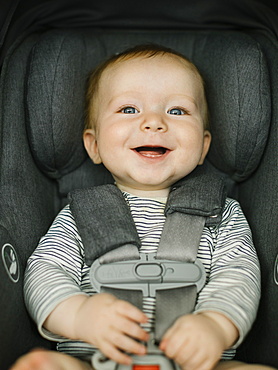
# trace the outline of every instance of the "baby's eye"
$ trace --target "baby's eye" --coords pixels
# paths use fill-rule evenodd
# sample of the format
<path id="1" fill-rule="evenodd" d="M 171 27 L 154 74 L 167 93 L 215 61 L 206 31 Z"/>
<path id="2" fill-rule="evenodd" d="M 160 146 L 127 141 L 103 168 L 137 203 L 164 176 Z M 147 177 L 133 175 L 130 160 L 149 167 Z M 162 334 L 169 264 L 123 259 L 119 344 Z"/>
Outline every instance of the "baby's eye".
<path id="1" fill-rule="evenodd" d="M 170 109 L 166 112 L 172 115 L 182 115 L 187 114 L 187 111 L 181 108 L 172 108 Z"/>
<path id="2" fill-rule="evenodd" d="M 125 107 L 121 109 L 120 112 L 126 114 L 132 114 L 139 113 L 139 112 L 136 108 L 132 107 Z"/>

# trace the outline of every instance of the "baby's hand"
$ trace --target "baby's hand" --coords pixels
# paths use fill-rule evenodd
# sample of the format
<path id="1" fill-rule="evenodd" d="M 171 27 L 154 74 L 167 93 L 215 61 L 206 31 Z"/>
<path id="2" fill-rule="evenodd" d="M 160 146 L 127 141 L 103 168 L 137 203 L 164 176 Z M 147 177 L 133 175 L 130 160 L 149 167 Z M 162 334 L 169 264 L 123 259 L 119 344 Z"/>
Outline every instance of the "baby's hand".
<path id="1" fill-rule="evenodd" d="M 163 338 L 160 345 L 161 350 L 166 354 L 166 356 L 172 359 L 180 365 L 182 369 L 199 370 L 212 370 L 219 360 L 223 351 L 233 344 L 238 334 L 237 330 L 229 319 L 218 313 L 207 312 L 194 315 L 193 314 L 180 317 L 166 333 Z"/>
<path id="2" fill-rule="evenodd" d="M 140 327 L 140 324 L 146 323 L 148 319 L 144 313 L 130 303 L 118 299 L 112 295 L 103 293 L 87 298 L 80 308 L 76 316 L 75 328 L 77 337 L 98 347 L 104 355 L 117 362 L 128 365 L 131 364 L 131 358 L 122 351 L 139 355 L 145 354 L 146 350 L 145 346 L 137 341 L 148 341 L 148 333 Z"/>

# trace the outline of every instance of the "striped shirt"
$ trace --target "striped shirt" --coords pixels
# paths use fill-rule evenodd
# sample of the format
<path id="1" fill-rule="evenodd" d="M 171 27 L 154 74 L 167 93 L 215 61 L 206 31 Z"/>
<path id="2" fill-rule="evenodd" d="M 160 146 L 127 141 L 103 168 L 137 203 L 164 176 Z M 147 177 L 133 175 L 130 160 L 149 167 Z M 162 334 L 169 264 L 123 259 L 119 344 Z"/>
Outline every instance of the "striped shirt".
<path id="1" fill-rule="evenodd" d="M 221 222 L 216 226 L 204 228 L 197 256 L 204 265 L 207 277 L 206 284 L 198 295 L 197 301 L 194 312 L 213 311 L 219 312 L 225 315 L 235 324 L 239 331 L 239 339 L 235 346 L 223 353 L 222 359 L 232 359 L 235 353 L 235 349 L 242 341 L 251 327 L 256 315 L 260 294 L 260 277 L 259 264 L 252 240 L 251 231 L 239 205 L 235 200 L 227 198 Z M 89 275 L 90 267 L 84 263 L 84 247 L 69 206 L 66 206 L 56 218 L 46 235 L 42 237 L 38 246 L 28 261 L 25 277 L 25 297 L 28 310 L 35 321 L 41 334 L 48 339 L 58 341 L 57 349 L 81 358 L 85 358 L 93 354 L 94 348 L 86 343 L 68 340 L 47 331 L 43 326 L 45 319 L 60 302 L 74 295 L 83 294 L 91 295 L 96 293 L 90 282 Z M 127 193 L 123 193 L 133 216 L 141 242 L 141 253 L 148 253 L 156 252 L 165 220 L 164 210 L 166 199 L 145 199 Z M 151 298 L 144 298 L 143 309 L 149 318 L 148 330 L 152 329 L 155 318 L 155 300 Z"/>

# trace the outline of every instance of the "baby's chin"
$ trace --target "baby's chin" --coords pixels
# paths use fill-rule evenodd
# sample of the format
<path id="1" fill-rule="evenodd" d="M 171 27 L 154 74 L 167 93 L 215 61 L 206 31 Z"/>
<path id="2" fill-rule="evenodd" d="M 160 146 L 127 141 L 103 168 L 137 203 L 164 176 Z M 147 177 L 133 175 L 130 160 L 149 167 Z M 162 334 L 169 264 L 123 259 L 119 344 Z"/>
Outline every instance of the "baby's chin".
<path id="1" fill-rule="evenodd" d="M 117 182 L 115 182 L 115 183 L 119 189 L 128 193 L 138 196 L 150 198 L 159 197 L 167 197 L 169 193 L 170 187 L 161 188 L 157 186 L 153 186 L 149 184 L 143 184 L 134 185 L 124 184 Z"/>

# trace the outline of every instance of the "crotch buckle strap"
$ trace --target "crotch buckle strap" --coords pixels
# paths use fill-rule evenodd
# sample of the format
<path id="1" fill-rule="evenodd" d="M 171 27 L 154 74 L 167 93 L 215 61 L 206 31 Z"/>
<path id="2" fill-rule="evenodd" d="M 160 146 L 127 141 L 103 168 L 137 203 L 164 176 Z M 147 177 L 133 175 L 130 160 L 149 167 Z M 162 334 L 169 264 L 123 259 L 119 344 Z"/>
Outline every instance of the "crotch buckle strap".
<path id="1" fill-rule="evenodd" d="M 204 267 L 202 263 L 196 259 L 194 263 L 156 259 L 156 254 L 152 253 L 146 254 L 140 254 L 140 260 L 114 262 L 102 264 L 98 258 L 92 265 L 90 271 L 90 279 L 92 284 L 98 292 L 102 291 L 107 288 L 125 290 L 141 290 L 144 297 L 156 297 L 157 290 L 166 290 L 186 287 L 195 285 L 198 293 L 203 288 L 206 279 L 206 275 Z"/>

